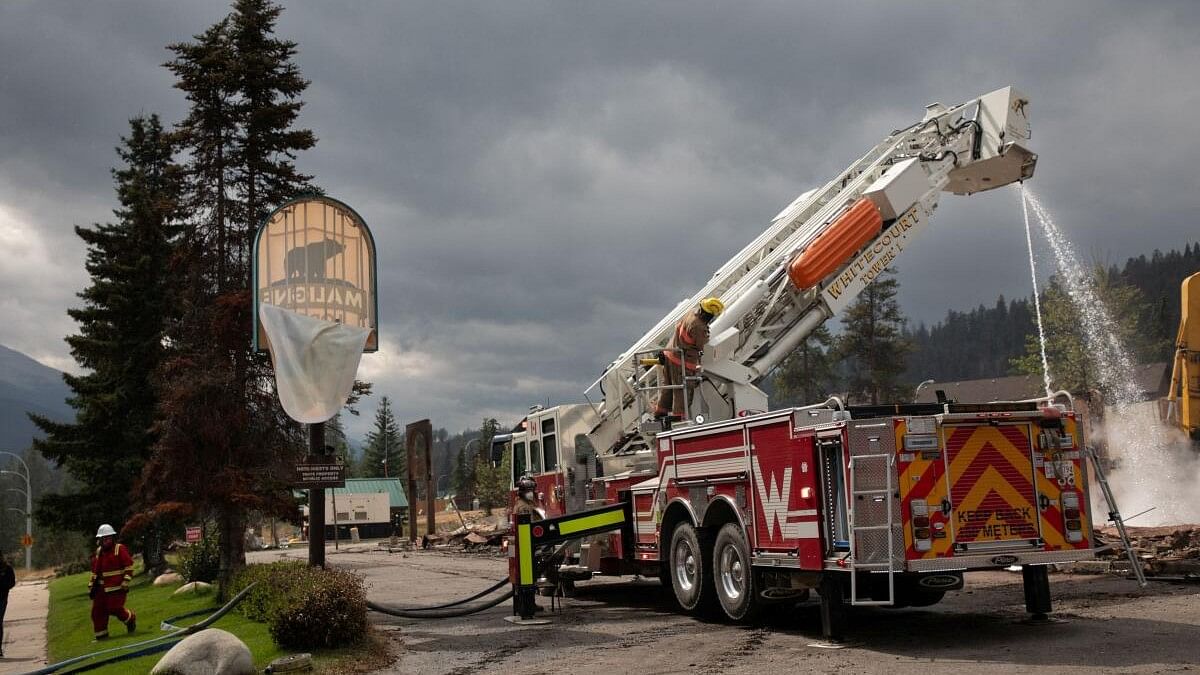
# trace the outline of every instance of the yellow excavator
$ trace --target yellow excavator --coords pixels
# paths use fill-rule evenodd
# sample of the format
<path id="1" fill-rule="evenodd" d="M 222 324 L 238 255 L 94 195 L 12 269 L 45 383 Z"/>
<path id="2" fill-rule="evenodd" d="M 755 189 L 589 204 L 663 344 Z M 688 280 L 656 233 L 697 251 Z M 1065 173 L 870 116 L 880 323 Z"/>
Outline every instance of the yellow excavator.
<path id="1" fill-rule="evenodd" d="M 1194 440 L 1200 442 L 1200 272 L 1185 278 L 1181 285 L 1181 318 L 1176 341 L 1176 349 L 1168 397 L 1168 420 L 1178 425 Z"/>

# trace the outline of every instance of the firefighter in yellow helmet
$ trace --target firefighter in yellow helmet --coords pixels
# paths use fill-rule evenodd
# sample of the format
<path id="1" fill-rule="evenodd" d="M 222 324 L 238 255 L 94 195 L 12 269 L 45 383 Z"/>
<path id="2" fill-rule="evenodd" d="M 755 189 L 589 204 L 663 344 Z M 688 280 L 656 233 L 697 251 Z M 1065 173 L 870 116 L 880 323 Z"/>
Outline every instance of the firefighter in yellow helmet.
<path id="1" fill-rule="evenodd" d="M 684 370 L 692 376 L 698 368 L 701 354 L 709 339 L 709 323 L 725 309 L 722 301 L 714 296 L 701 301 L 697 307 L 682 318 L 676 326 L 662 355 L 665 362 L 658 367 L 659 385 L 675 386 L 684 385 Z M 655 418 L 683 419 L 685 395 L 690 400 L 692 389 L 690 383 L 686 389 L 661 389 L 655 408 Z"/>

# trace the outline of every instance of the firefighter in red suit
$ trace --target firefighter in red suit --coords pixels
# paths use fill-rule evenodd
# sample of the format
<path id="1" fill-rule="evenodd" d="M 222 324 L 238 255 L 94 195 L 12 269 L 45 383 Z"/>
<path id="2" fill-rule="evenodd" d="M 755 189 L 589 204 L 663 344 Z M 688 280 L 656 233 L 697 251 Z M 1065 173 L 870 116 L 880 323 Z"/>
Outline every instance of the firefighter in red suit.
<path id="1" fill-rule="evenodd" d="M 684 369 L 690 377 L 698 368 L 701 354 L 709 339 L 709 323 L 724 310 L 724 305 L 720 299 L 711 297 L 702 300 L 698 306 L 678 322 L 662 355 L 665 362 L 659 366 L 659 381 L 662 386 L 687 386 L 682 389 L 663 388 L 655 404 L 655 418 L 670 417 L 675 420 L 683 419 L 685 397 L 690 398 L 693 385 L 684 381 Z"/>
<path id="2" fill-rule="evenodd" d="M 91 613 L 95 638 L 99 640 L 107 639 L 109 616 L 115 617 L 125 625 L 130 634 L 136 629 L 136 614 L 125 606 L 128 589 L 133 573 L 133 559 L 127 547 L 116 542 L 116 532 L 110 524 L 100 525 L 96 536 L 99 545 L 92 563 L 92 574 L 89 591 L 92 602 Z"/>

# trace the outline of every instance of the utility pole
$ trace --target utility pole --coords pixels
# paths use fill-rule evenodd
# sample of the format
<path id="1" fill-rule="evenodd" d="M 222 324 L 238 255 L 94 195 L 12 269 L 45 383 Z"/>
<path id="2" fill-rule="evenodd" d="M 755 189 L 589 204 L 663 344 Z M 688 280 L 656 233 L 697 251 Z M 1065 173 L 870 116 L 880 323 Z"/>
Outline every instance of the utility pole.
<path id="1" fill-rule="evenodd" d="M 31 571 L 32 535 L 32 495 L 30 479 L 30 470 L 24 459 L 14 453 L 6 451 L 0 451 L 0 454 L 8 455 L 17 459 L 24 468 L 25 472 L 23 476 L 20 472 L 0 470 L 0 474 L 10 474 L 20 476 L 24 478 L 26 487 L 24 492 L 26 500 L 26 507 L 24 511 L 26 525 L 25 532 L 27 545 L 24 546 L 25 550 L 25 566 L 27 572 Z"/>

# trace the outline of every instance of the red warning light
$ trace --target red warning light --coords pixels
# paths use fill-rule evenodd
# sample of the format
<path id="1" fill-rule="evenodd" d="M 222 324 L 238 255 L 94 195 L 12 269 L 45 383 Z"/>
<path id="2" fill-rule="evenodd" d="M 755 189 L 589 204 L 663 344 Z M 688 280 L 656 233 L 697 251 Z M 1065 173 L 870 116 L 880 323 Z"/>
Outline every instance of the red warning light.
<path id="1" fill-rule="evenodd" d="M 539 538 L 543 536 L 544 532 L 543 528 L 540 526 L 534 526 L 532 529 L 532 535 Z"/>

